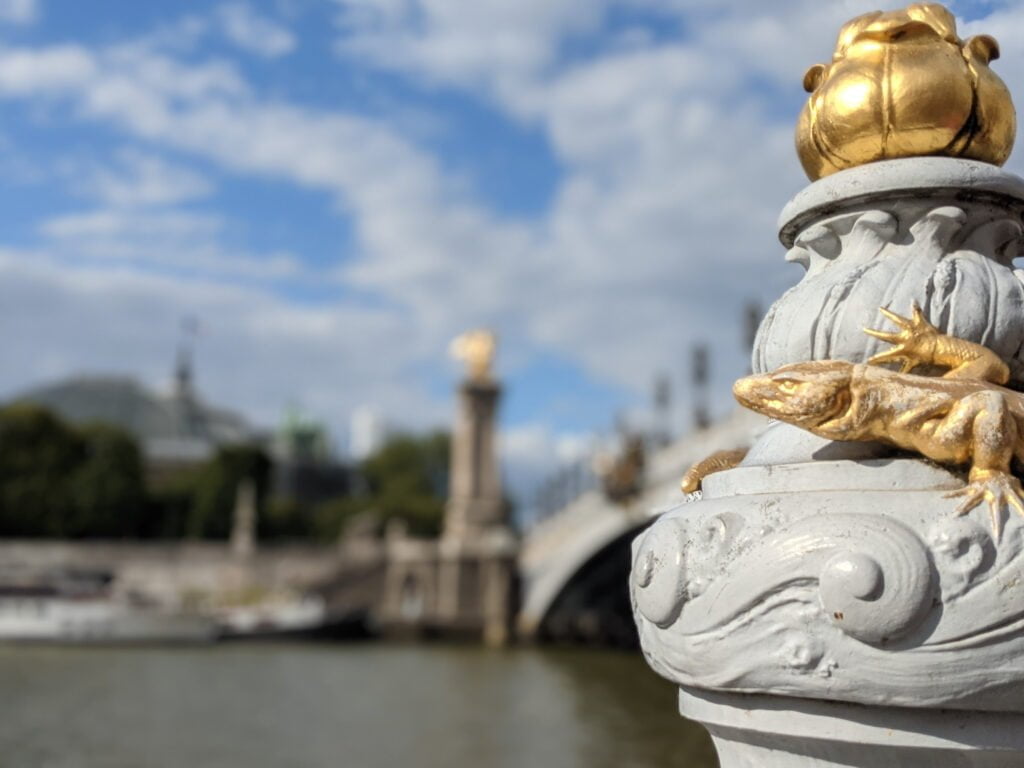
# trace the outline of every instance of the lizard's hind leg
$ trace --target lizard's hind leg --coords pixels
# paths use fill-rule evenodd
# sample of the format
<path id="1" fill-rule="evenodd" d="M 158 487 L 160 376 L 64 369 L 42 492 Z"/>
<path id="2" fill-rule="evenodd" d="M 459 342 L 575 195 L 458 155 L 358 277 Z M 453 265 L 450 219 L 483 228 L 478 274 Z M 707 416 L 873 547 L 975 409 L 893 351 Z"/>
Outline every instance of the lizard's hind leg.
<path id="1" fill-rule="evenodd" d="M 1004 394 L 995 390 L 977 392 L 961 400 L 934 432 L 934 437 L 947 444 L 945 449 L 958 452 L 968 447 L 972 466 L 969 475 L 969 482 L 965 487 L 947 494 L 946 497 L 965 497 L 956 513 L 964 514 L 986 501 L 995 538 L 1000 539 L 1002 524 L 1003 507 L 1011 507 L 1024 516 L 1024 491 L 1019 480 L 1010 471 L 1010 463 L 1015 454 L 1018 443 L 1018 425 L 1010 412 Z"/>

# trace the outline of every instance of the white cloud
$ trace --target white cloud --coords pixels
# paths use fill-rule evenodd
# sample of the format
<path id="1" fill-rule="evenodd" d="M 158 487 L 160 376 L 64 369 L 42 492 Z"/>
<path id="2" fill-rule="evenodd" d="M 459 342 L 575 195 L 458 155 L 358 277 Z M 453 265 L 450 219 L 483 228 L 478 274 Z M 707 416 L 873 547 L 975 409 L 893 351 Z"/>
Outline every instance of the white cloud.
<path id="1" fill-rule="evenodd" d="M 113 210 L 102 210 L 81 214 L 72 214 L 54 217 L 43 223 L 41 230 L 45 235 L 55 238 L 73 240 L 98 237 L 121 238 L 143 235 L 151 237 L 176 239 L 195 236 L 208 237 L 216 233 L 220 224 L 215 217 L 174 212 L 142 213 Z"/>
<path id="2" fill-rule="evenodd" d="M 159 155 L 130 148 L 124 148 L 115 153 L 111 163 L 83 162 L 70 162 L 65 171 L 71 182 L 81 194 L 106 205 L 122 208 L 170 205 L 208 197 L 214 187 L 207 177 L 193 170 L 170 161 Z"/>
<path id="3" fill-rule="evenodd" d="M 482 0 L 467 19 L 442 0 L 371 5 L 341 0 L 340 50 L 351 63 L 361 56 L 375 65 L 432 85 L 444 83 L 499 105 L 510 116 L 541 125 L 566 172 L 529 256 L 507 270 L 503 283 L 529 287 L 515 297 L 532 341 L 573 357 L 602 378 L 640 390 L 658 366 L 677 371 L 685 365 L 685 351 L 697 340 L 712 340 L 717 408 L 728 403 L 728 380 L 744 370 L 741 311 L 748 296 L 766 305 L 800 274 L 783 264 L 775 236 L 775 217 L 787 199 L 806 183 L 795 157 L 791 136 L 802 93 L 800 82 L 805 67 L 828 58 L 841 22 L 874 7 L 874 0 L 821 3 L 815 1 L 647 4 L 659 14 L 677 14 L 685 33 L 665 41 L 599 48 L 589 55 L 564 56 L 565 41 L 598 24 L 608 9 L 644 3 L 589 2 L 583 11 L 570 0 L 546 2 L 546 11 L 532 16 L 541 30 L 519 22 L 505 0 Z M 402 294 L 428 299 L 416 278 L 405 280 L 380 250 L 376 258 L 362 265 L 361 278 Z M 532 42 L 507 58 L 452 54 L 497 46 L 504 35 L 525 35 Z M 485 30 L 476 17 L 502 20 Z"/>
<path id="4" fill-rule="evenodd" d="M 94 72 L 85 82 L 67 82 L 62 90 L 80 115 L 113 123 L 136 137 L 208 159 L 233 171 L 284 179 L 329 193 L 353 219 L 359 245 L 358 257 L 336 271 L 343 283 L 377 295 L 404 320 L 410 363 L 423 364 L 439 355 L 448 337 L 469 325 L 495 325 L 517 352 L 540 347 L 582 363 L 593 375 L 638 390 L 647 389 L 653 370 L 670 367 L 694 339 L 736 327 L 742 301 L 751 290 L 766 294 L 781 273 L 757 253 L 772 250 L 772 220 L 787 192 L 779 192 L 780 181 L 799 182 L 786 128 L 763 129 L 758 109 L 739 110 L 717 97 L 709 82 L 716 68 L 683 46 L 661 46 L 648 51 L 624 51 L 568 67 L 544 80 L 525 82 L 521 73 L 544 66 L 544 55 L 516 65 L 516 72 L 568 173 L 548 213 L 534 222 L 510 221 L 470 199 L 442 173 L 435 160 L 375 119 L 261 101 L 234 69 L 222 63 L 185 64 L 136 45 L 106 51 L 78 51 Z M 739 339 L 719 363 L 723 378 L 744 367 Z M 750 281 L 730 279 L 737 267 L 750 269 Z M 730 171 L 744 166 L 751 177 L 739 179 Z"/>
<path id="5" fill-rule="evenodd" d="M 661 27 L 677 22 L 679 42 L 669 48 L 693 53 L 709 89 L 728 90 L 735 71 L 766 73 L 797 83 L 804 69 L 816 59 L 806 59 L 811 51 L 828 56 L 840 24 L 853 15 L 873 9 L 874 0 L 842 0 L 826 4 L 811 0 L 788 0 L 768 6 L 748 0 L 728 2 L 625 0 L 478 0 L 470 4 L 441 0 L 334 0 L 338 7 L 338 50 L 352 60 L 403 73 L 417 79 L 476 90 L 521 117 L 535 112 L 537 91 L 565 72 L 567 62 L 578 61 L 580 55 L 571 53 L 574 40 L 592 44 L 593 52 L 583 59 L 599 64 L 617 54 L 651 47 L 651 30 L 633 25 L 624 37 L 594 35 L 617 10 L 652 12 Z M 677 79 L 690 73 L 685 69 L 664 69 L 644 86 L 658 88 L 660 78 Z M 601 70 L 619 83 L 623 80 L 615 65 Z"/>
<path id="6" fill-rule="evenodd" d="M 587 433 L 561 432 L 556 433 L 549 424 L 528 423 L 505 430 L 501 435 L 500 443 L 503 454 L 520 463 L 531 462 L 549 471 L 563 465 L 587 459 L 595 448 L 594 438 Z"/>
<path id="7" fill-rule="evenodd" d="M 96 75 L 94 57 L 87 50 L 75 45 L 59 45 L 37 50 L 31 49 L 0 49 L 4 64 L 0 72 L 0 93 L 11 95 L 47 95 L 82 86 Z"/>
<path id="8" fill-rule="evenodd" d="M 99 207 L 51 216 L 38 223 L 37 230 L 54 248 L 54 253 L 74 265 L 133 267 L 150 272 L 255 284 L 324 282 L 323 277 L 311 275 L 294 255 L 287 253 L 246 253 L 226 248 L 223 244 L 226 221 L 210 204 L 204 209 L 180 207 L 209 197 L 214 188 L 208 177 L 163 156 L 134 148 L 121 148 L 106 162 L 76 157 L 60 164 L 58 175 L 77 193 Z"/>
<path id="9" fill-rule="evenodd" d="M 405 385 L 403 374 L 409 354 L 403 339 L 403 325 L 379 310 L 338 306 L 323 309 L 297 306 L 260 290 L 217 282 L 141 273 L 130 269 L 73 266 L 56 248 L 44 251 L 0 251 L 0 321 L 11 339 L 0 351 L 0 391 L 10 394 L 47 378 L 66 375 L 70 371 L 121 371 L 140 376 L 151 386 L 161 386 L 170 375 L 177 330 L 183 316 L 199 317 L 204 330 L 198 351 L 198 387 L 211 401 L 240 409 L 264 425 L 275 425 L 289 401 L 338 428 L 369 391 L 383 410 L 407 413 L 412 427 L 438 423 L 447 415 L 448 403 L 436 401 Z"/>
<path id="10" fill-rule="evenodd" d="M 35 22 L 39 17 L 39 4 L 38 0 L 0 0 L 0 22 L 15 24 L 29 24 Z"/>
<path id="11" fill-rule="evenodd" d="M 70 264 L 78 266 L 125 268 L 130 266 L 144 271 L 201 281 L 213 279 L 241 284 L 308 283 L 324 283 L 323 276 L 310 274 L 293 255 L 286 253 L 238 253 L 225 248 L 220 242 L 224 223 L 219 215 L 172 209 L 141 210 L 118 208 L 105 208 L 55 216 L 41 222 L 39 232 L 52 243 L 56 256 Z"/>
<path id="12" fill-rule="evenodd" d="M 814 0 L 647 3 L 661 15 L 678 14 L 685 32 L 676 37 L 638 35 L 569 56 L 566 40 L 583 39 L 601 24 L 611 0 L 480 0 L 471 4 L 428 0 L 338 0 L 344 66 L 385 67 L 414 81 L 459 89 L 542 132 L 562 173 L 548 208 L 534 217 L 507 217 L 479 200 L 435 158 L 387 121 L 349 112 L 312 109 L 264 97 L 235 67 L 220 61 L 188 62 L 141 43 L 100 50 L 73 46 L 0 50 L 0 96 L 66 104 L 76 119 L 101 122 L 146 145 L 201 159 L 228 172 L 284 181 L 328 195 L 352 223 L 357 252 L 333 265 L 330 277 L 380 308 L 371 312 L 351 303 L 313 310 L 275 298 L 262 286 L 217 284 L 267 260 L 258 254 L 229 254 L 217 244 L 220 223 L 172 207 L 203 194 L 201 179 L 169 184 L 165 167 L 151 173 L 126 163 L 92 191 L 106 208 L 56 217 L 42 226 L 52 267 L 27 268 L 13 255 L 0 272 L 0 295 L 12 296 L 16 287 L 47 301 L 0 310 L 13 322 L 53 305 L 72 330 L 65 340 L 55 327 L 41 337 L 42 359 L 26 356 L 16 376 L 29 377 L 56 359 L 71 367 L 88 363 L 77 329 L 119 342 L 125 353 L 90 362 L 143 359 L 155 371 L 153 352 L 97 316 L 87 286 L 106 294 L 117 322 L 130 326 L 132 313 L 173 327 L 189 301 L 216 319 L 218 366 L 238 368 L 210 374 L 214 395 L 240 398 L 258 414 L 270 413 L 300 387 L 305 405 L 327 410 L 340 425 L 350 404 L 372 402 L 396 420 L 448 419 L 411 371 L 435 370 L 448 338 L 467 326 L 494 325 L 506 344 L 502 359 L 527 359 L 538 352 L 570 359 L 604 382 L 645 393 L 655 370 L 681 374 L 694 341 L 713 340 L 713 390 L 720 413 L 729 401 L 729 380 L 745 370 L 740 311 L 749 295 L 768 303 L 799 275 L 775 240 L 775 217 L 788 198 L 805 184 L 791 142 L 805 66 L 828 58 L 840 21 L 875 4 L 873 0 L 823 4 Z M 1024 21 L 1009 8 L 976 25 L 1004 41 L 1004 57 L 995 66 L 1016 89 L 1024 84 L 1024 46 L 1010 47 Z M 504 448 L 524 467 L 537 455 L 553 462 L 559 438 L 534 425 L 508 437 Z M 123 202 L 134 195 L 152 202 L 133 222 L 125 219 Z M 150 271 L 176 263 L 199 271 L 196 281 Z M 103 252 L 122 255 L 120 266 L 97 266 Z M 176 247 L 146 251 L 146 242 L 161 240 Z"/>
<path id="13" fill-rule="evenodd" d="M 465 85 L 494 84 L 535 76 L 552 64 L 560 37 L 569 32 L 581 33 L 593 27 L 600 18 L 604 3 L 597 0 L 478 0 L 468 3 L 444 0 L 335 0 L 339 8 L 340 49 L 348 54 L 369 60 L 381 66 L 413 72 L 440 82 L 452 82 Z"/>
<path id="14" fill-rule="evenodd" d="M 263 57 L 274 58 L 287 54 L 295 48 L 296 42 L 295 37 L 286 27 L 256 13 L 248 3 L 236 2 L 221 6 L 218 10 L 218 16 L 227 37 L 239 47 Z"/>
<path id="15" fill-rule="evenodd" d="M 498 448 L 503 467 L 503 478 L 507 486 L 517 494 L 520 507 L 518 513 L 520 519 L 528 519 L 539 511 L 535 508 L 538 494 L 544 485 L 560 473 L 564 475 L 574 472 L 578 484 L 593 480 L 590 468 L 592 455 L 598 447 L 593 436 L 585 433 L 557 432 L 548 424 L 529 423 L 502 430 Z M 569 493 L 569 487 L 560 489 L 565 493 Z"/>
<path id="16" fill-rule="evenodd" d="M 95 73 L 83 82 L 66 82 L 60 91 L 48 81 L 39 86 L 47 96 L 63 95 L 80 117 L 111 122 L 131 135 L 209 159 L 231 171 L 282 179 L 329 193 L 352 216 L 361 244 L 356 266 L 341 272 L 353 286 L 376 291 L 405 322 L 410 365 L 434 360 L 449 338 L 466 326 L 509 315 L 512 282 L 508 270 L 527 260 L 532 244 L 530 227 L 508 224 L 465 199 L 441 175 L 434 161 L 376 120 L 258 101 L 230 67 L 217 63 L 186 66 L 169 58 L 126 46 L 110 51 L 91 52 L 81 48 L 75 52 Z M 51 222 L 46 233 L 56 236 L 82 227 L 99 236 L 105 228 L 126 226 L 109 212 Z M 370 275 L 418 285 L 416 292 L 392 292 Z M 0 51 L 0 72 L 6 58 L 32 57 L 28 51 Z M 117 244 L 107 239 L 91 251 L 116 250 Z M 29 88 L 17 82 L 7 92 L 20 95 Z M 439 295 L 460 295 L 459 302 L 438 301 Z M 45 48 L 35 54 L 45 62 L 51 55 Z M 164 228 L 175 223 L 166 220 L 152 223 Z M 363 267 L 379 262 L 381 271 Z M 70 248 L 72 238 L 62 240 Z"/>

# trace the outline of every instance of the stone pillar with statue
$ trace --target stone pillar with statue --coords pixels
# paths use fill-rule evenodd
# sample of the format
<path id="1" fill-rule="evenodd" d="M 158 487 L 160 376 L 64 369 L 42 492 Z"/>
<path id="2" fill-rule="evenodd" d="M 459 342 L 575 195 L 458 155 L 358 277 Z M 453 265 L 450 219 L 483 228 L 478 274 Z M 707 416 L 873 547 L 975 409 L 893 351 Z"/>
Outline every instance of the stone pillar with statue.
<path id="1" fill-rule="evenodd" d="M 451 353 L 466 364 L 466 375 L 459 387 L 456 419 L 452 435 L 449 492 L 440 547 L 439 612 L 442 624 L 481 633 L 486 644 L 502 645 L 508 642 L 514 606 L 517 542 L 508 521 L 508 506 L 503 494 L 496 449 L 496 427 L 501 388 L 491 373 L 496 343 L 494 334 L 484 329 L 466 332 L 452 342 Z"/>
<path id="2" fill-rule="evenodd" d="M 236 488 L 232 519 L 232 525 L 229 540 L 229 547 L 233 555 L 240 558 L 246 558 L 252 555 L 256 549 L 258 509 L 258 496 L 256 482 L 252 477 L 246 477 L 240 480 Z"/>
<path id="3" fill-rule="evenodd" d="M 805 277 L 774 304 L 758 331 L 751 374 L 734 385 L 740 403 L 771 418 L 746 455 L 711 458 L 686 476 L 685 489 L 702 491 L 658 519 L 634 544 L 631 593 L 642 646 L 651 667 L 680 686 L 680 711 L 710 729 L 724 768 L 1024 766 L 1024 501 L 1015 469 L 1024 456 L 1024 283 L 1012 264 L 1024 240 L 1024 180 L 1001 170 L 1017 130 L 1009 92 L 988 64 L 1000 53 L 995 40 L 985 35 L 961 40 L 951 13 L 938 4 L 915 4 L 902 11 L 866 13 L 843 26 L 831 64 L 811 67 L 803 83 L 811 95 L 797 126 L 798 155 L 812 182 L 783 209 L 779 228 L 787 259 L 805 267 Z"/>

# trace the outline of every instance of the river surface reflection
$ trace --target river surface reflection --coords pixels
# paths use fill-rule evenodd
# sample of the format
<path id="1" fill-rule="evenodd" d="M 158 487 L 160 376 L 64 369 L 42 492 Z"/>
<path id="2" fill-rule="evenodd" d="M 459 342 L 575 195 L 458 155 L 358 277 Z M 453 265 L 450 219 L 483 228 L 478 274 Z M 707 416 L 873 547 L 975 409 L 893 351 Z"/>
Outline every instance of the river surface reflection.
<path id="1" fill-rule="evenodd" d="M 470 647 L 362 645 L 268 644 L 185 649 L 0 647 L 0 763 L 21 768 L 321 767 L 378 768 L 483 766 L 487 768 L 710 768 L 716 765 L 710 742 L 702 730 L 675 715 L 675 689 L 652 674 L 638 655 L 582 650 L 520 649 L 496 653 Z"/>

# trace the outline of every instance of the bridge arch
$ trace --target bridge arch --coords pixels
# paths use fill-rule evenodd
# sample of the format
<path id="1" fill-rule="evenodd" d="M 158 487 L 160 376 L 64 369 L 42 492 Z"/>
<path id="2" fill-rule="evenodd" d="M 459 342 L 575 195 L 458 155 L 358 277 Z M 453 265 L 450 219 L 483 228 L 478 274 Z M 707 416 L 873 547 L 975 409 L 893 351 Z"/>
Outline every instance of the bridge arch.
<path id="1" fill-rule="evenodd" d="M 628 581 L 631 564 L 631 546 L 635 536 L 651 521 L 645 521 L 608 542 L 574 571 L 548 606 L 538 626 L 537 639 L 543 641 L 568 641 L 631 648 L 639 644 L 631 608 Z"/>
<path id="2" fill-rule="evenodd" d="M 688 435 L 652 456 L 642 494 L 627 504 L 613 503 L 597 490 L 586 492 L 551 517 L 534 526 L 524 538 L 519 561 L 523 598 L 517 624 L 521 638 L 545 640 L 578 640 L 627 645 L 636 642 L 628 595 L 628 575 L 631 565 L 630 543 L 660 513 L 684 501 L 679 489 L 679 480 L 687 467 L 717 450 L 749 445 L 754 433 L 764 427 L 765 421 L 752 413 L 740 410 L 710 427 Z M 626 632 L 622 628 L 622 616 L 629 620 Z"/>
<path id="3" fill-rule="evenodd" d="M 523 580 L 523 600 L 518 623 L 520 634 L 528 639 L 589 641 L 617 645 L 635 645 L 635 633 L 628 603 L 628 575 L 631 563 L 630 544 L 635 535 L 653 520 L 640 500 L 627 507 L 610 504 L 595 491 L 577 499 L 576 509 L 568 510 L 557 520 L 548 521 L 546 529 L 535 531 L 527 540 L 521 560 Z"/>

